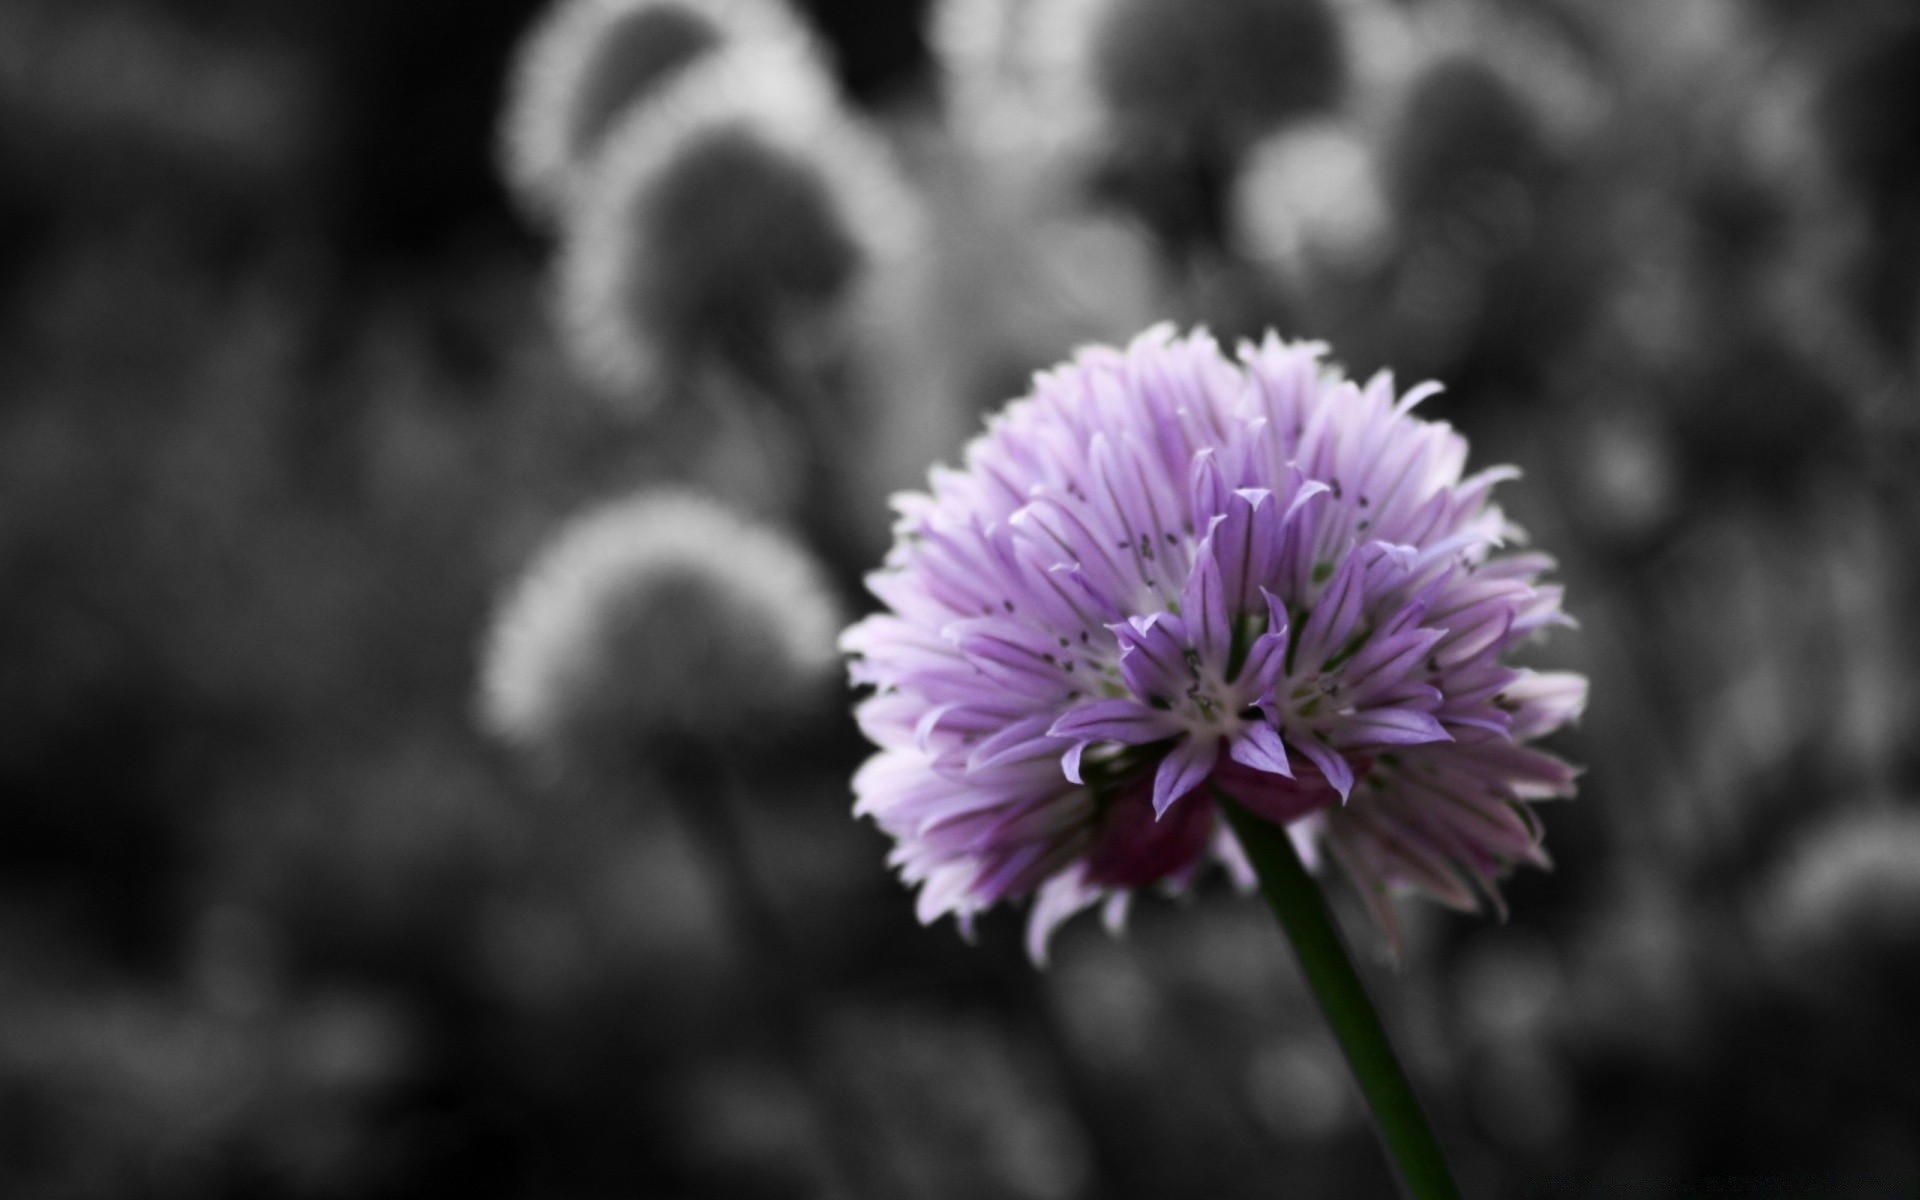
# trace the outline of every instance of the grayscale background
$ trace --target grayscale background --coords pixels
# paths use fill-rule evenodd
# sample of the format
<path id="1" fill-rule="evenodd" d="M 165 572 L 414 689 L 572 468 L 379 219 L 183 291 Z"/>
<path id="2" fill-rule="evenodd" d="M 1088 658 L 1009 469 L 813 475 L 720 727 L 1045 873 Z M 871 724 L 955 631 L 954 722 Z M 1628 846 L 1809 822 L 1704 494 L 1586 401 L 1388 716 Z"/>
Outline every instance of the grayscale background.
<path id="1" fill-rule="evenodd" d="M 600 715 L 700 710 L 700 729 L 626 729 L 647 752 L 589 766 L 490 736 L 475 711 L 493 614 L 572 515 L 670 485 L 780 532 L 819 563 L 821 602 L 865 612 L 859 579 L 886 547 L 885 491 L 923 477 L 1039 368 L 1157 321 L 1326 339 L 1351 372 L 1447 383 L 1422 411 L 1466 431 L 1477 463 L 1523 467 L 1499 498 L 1559 564 L 1574 617 L 1532 660 L 1592 676 L 1591 707 L 1551 748 L 1586 767 L 1577 800 L 1542 807 L 1555 870 L 1513 876 L 1506 922 L 1406 903 L 1407 951 L 1391 964 L 1340 881 L 1328 885 L 1469 1195 L 1920 1195 L 1920 404 L 1920 11 L 1900 0 L 1225 0 L 1112 3 L 1092 132 L 943 48 L 939 13 L 893 0 L 807 0 L 848 123 L 886 151 L 912 204 L 910 301 L 842 311 L 834 272 L 806 307 L 773 303 L 698 343 L 700 312 L 668 330 L 690 359 L 630 387 L 608 386 L 570 340 L 556 273 L 574 234 L 512 202 L 496 167 L 505 82 L 536 0 L 0 0 L 0 1194 L 12 1197 L 841 1197 L 901 1200 L 1389 1196 L 1393 1185 L 1338 1056 L 1267 913 L 1215 877 L 1190 904 L 1143 897 L 1119 940 L 1085 917 L 1062 930 L 1045 971 L 1025 961 L 1020 910 L 991 913 L 969 947 L 948 924 L 921 929 L 846 781 L 865 753 L 837 675 L 763 719 L 758 677 L 701 672 L 674 685 L 672 648 L 757 646 L 751 610 L 694 606 L 601 656 L 620 682 Z M 694 289 L 730 235 L 678 240 L 673 278 Z M 1017 36 L 1012 56 L 1075 49 Z"/>

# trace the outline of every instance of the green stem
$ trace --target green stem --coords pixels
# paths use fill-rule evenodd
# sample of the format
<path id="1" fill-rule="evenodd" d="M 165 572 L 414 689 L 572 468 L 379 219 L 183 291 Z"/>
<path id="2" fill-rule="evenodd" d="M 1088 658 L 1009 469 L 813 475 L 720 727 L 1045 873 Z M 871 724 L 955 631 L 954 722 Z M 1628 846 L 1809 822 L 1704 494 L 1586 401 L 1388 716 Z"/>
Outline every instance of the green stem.
<path id="1" fill-rule="evenodd" d="M 1320 890 L 1302 864 L 1286 831 L 1279 825 L 1252 815 L 1216 788 L 1215 797 L 1256 873 L 1262 892 L 1284 930 L 1371 1109 L 1377 1129 L 1409 1193 L 1418 1200 L 1458 1200 L 1460 1195 L 1436 1138 L 1337 931 Z"/>

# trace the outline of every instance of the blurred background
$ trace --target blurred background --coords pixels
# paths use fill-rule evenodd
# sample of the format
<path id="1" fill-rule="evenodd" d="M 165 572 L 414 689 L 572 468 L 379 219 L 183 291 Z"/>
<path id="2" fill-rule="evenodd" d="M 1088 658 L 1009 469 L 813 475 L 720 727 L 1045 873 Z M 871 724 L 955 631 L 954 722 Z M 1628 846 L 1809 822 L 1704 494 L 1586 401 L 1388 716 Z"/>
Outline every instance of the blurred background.
<path id="1" fill-rule="evenodd" d="M 1391 1183 L 1340 1061 L 1266 913 L 1215 878 L 1191 904 L 1143 901 L 1124 939 L 1075 922 L 1042 972 L 1025 961 L 1018 911 L 993 913 L 969 947 L 946 925 L 922 930 L 846 784 L 864 754 L 830 643 L 887 543 L 886 493 L 921 479 L 1040 367 L 1158 320 L 1326 339 L 1351 372 L 1447 383 L 1423 411 L 1462 427 L 1480 464 L 1520 464 L 1501 501 L 1555 555 L 1580 625 L 1530 653 L 1593 676 L 1591 708 L 1553 747 L 1587 768 L 1579 799 L 1543 812 L 1556 869 L 1513 877 L 1505 923 L 1406 903 L 1407 950 L 1391 964 L 1340 882 L 1329 885 L 1470 1195 L 1920 1194 L 1920 769 L 1914 735 L 1920 604 L 1920 13 L 1900 0 L 1028 0 L 580 3 L 503 0 L 0 0 L 0 1194 L 23 1197 L 1206 1197 L 1390 1195 Z"/>

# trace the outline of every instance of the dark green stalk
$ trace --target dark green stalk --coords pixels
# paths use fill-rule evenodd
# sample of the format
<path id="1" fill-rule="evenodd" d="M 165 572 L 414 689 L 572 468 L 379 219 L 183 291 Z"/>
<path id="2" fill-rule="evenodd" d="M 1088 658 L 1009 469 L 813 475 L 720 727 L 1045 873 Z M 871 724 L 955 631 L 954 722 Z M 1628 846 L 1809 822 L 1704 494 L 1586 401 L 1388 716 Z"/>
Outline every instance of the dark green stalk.
<path id="1" fill-rule="evenodd" d="M 1460 1195 L 1439 1145 L 1339 935 L 1320 890 L 1302 864 L 1284 828 L 1253 816 L 1216 788 L 1215 797 L 1256 872 L 1262 892 L 1281 925 L 1347 1059 L 1373 1115 L 1375 1125 L 1407 1191 L 1418 1200 L 1458 1200 Z"/>

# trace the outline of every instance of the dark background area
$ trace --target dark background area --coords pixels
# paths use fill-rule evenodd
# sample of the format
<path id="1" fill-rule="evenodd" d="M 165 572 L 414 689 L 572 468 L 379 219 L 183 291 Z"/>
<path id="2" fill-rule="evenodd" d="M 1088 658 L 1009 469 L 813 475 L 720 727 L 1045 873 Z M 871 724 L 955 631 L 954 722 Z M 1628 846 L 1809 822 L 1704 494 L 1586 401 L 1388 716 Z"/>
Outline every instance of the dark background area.
<path id="1" fill-rule="evenodd" d="M 838 695 L 775 728 L 615 778 L 553 777 L 486 739 L 473 720 L 478 654 L 499 598 L 568 514 L 634 488 L 673 482 L 739 505 L 812 546 L 849 613 L 877 550 L 814 508 L 783 510 L 710 443 L 706 408 L 636 420 L 583 384 L 547 308 L 553 240 L 513 213 L 493 165 L 503 78 L 537 3 L 434 0 L 0 0 L 0 1192 L 15 1196 L 1125 1196 L 1386 1195 L 1390 1186 L 1340 1062 L 1264 913 L 1215 879 L 1188 905 L 1143 898 L 1123 939 L 1073 924 L 1044 972 L 1026 963 L 1015 912 L 985 920 L 976 946 L 916 923 L 876 832 L 846 815 L 862 744 Z M 1361 113 L 1248 185 L 1235 112 L 1274 126 L 1339 108 L 1381 55 L 1355 12 L 1437 13 L 1439 7 L 1353 3 L 1321 46 L 1311 4 L 1287 88 L 1189 98 L 1151 22 L 1107 48 L 1120 84 L 1095 165 L 1045 212 L 1139 254 L 1155 317 L 1328 339 L 1349 367 L 1450 384 L 1427 409 L 1473 437 L 1476 461 L 1525 467 L 1501 498 L 1560 564 L 1580 630 L 1558 634 L 1537 660 L 1593 676 L 1591 712 L 1554 747 L 1587 767 L 1579 800 L 1544 811 L 1556 871 L 1514 877 L 1504 924 L 1407 903 L 1408 951 L 1371 978 L 1471 1195 L 1920 1193 L 1920 762 L 1914 737 L 1920 530 L 1920 20 L 1899 3 L 1462 4 L 1507 57 L 1437 52 L 1381 118 Z M 980 246 L 1022 246 L 1018 217 L 969 225 L 944 196 L 942 88 L 916 4 L 813 0 L 849 97 L 897 147 L 935 216 L 932 257 L 962 318 L 1023 283 Z M 957 318 L 929 326 L 962 346 L 961 415 L 1008 398 L 1098 321 L 1035 322 L 994 340 Z M 1377 175 L 1372 224 L 1291 181 L 1339 178 L 1358 153 Z M 722 791 L 734 824 L 715 832 L 671 798 Z M 1305 213 L 1277 234 L 1244 211 Z"/>

